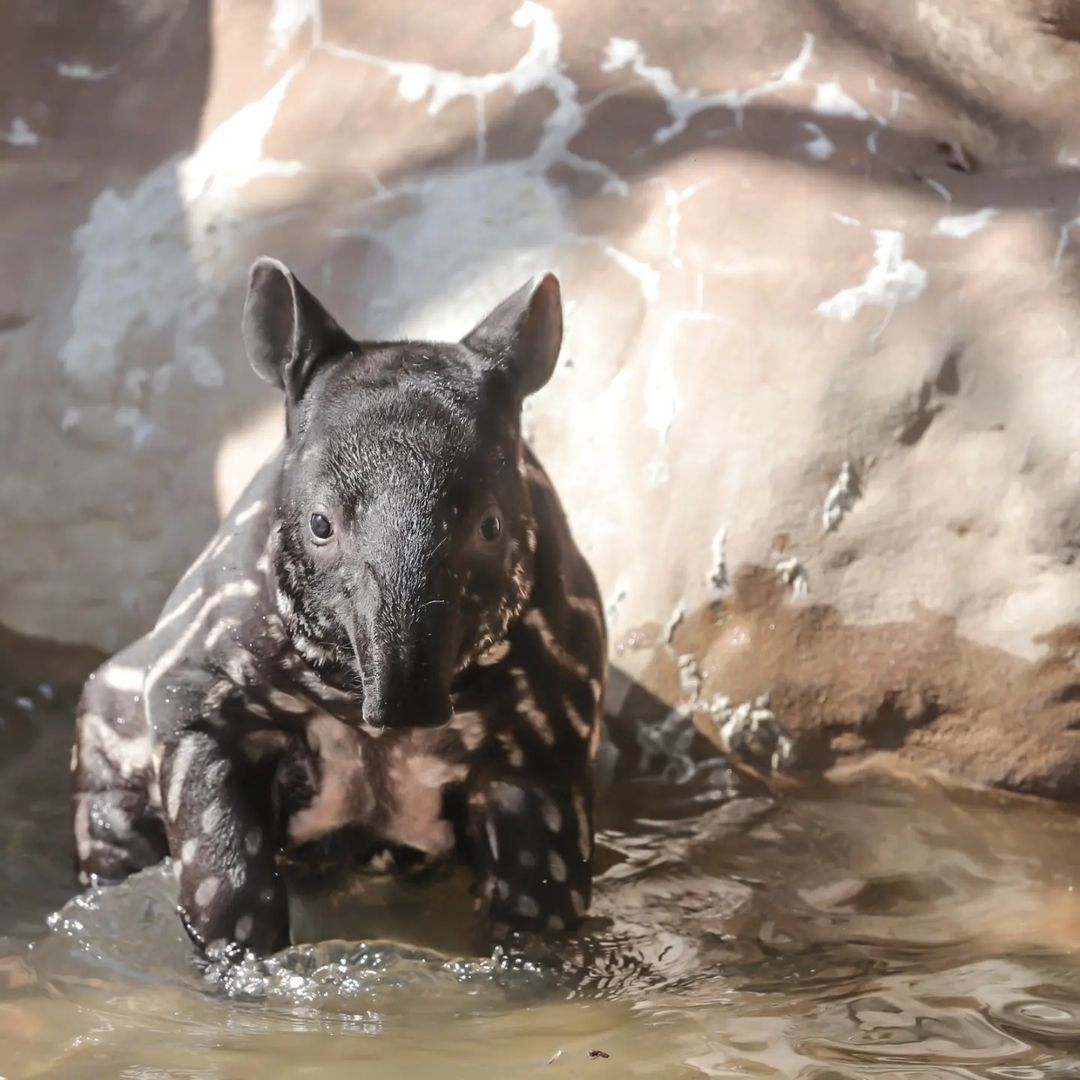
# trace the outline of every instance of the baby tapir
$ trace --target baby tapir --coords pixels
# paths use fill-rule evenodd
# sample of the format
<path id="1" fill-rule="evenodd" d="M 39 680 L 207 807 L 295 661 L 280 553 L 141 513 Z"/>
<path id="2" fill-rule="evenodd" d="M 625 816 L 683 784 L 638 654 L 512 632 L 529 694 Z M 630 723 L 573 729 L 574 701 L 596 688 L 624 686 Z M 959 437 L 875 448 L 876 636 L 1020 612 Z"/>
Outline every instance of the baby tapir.
<path id="1" fill-rule="evenodd" d="M 573 541 L 552 485 L 521 436 L 521 402 L 549 381 L 563 333 L 557 278 L 541 275 L 509 297 L 458 343 L 374 343 L 352 339 L 284 265 L 264 257 L 253 265 L 243 317 L 244 344 L 255 372 L 285 392 L 286 434 L 283 446 L 256 476 L 203 553 L 178 584 L 153 630 L 92 674 L 80 701 L 73 757 L 77 866 L 83 884 L 114 882 L 171 854 L 178 877 L 181 915 L 191 937 L 203 949 L 273 951 L 290 942 L 281 857 L 343 834 L 380 864 L 463 859 L 477 876 L 477 904 L 489 941 L 515 930 L 558 931 L 579 922 L 590 901 L 592 838 L 591 765 L 598 745 L 605 681 L 605 628 L 596 582 Z"/>

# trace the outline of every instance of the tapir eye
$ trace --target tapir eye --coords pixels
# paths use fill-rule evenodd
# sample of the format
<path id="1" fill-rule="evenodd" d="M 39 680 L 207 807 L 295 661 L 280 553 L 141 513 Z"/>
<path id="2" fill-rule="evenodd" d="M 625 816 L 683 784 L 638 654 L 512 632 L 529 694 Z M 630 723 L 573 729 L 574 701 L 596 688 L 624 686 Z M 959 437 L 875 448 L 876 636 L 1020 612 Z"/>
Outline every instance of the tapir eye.
<path id="1" fill-rule="evenodd" d="M 480 535 L 485 542 L 490 543 L 496 542 L 502 534 L 502 522 L 498 513 L 494 510 L 489 510 L 481 520 L 479 528 Z"/>
<path id="2" fill-rule="evenodd" d="M 330 540 L 334 533 L 333 525 L 329 519 L 324 513 L 316 512 L 311 514 L 309 521 L 309 527 L 312 535 L 316 542 L 321 543 L 325 543 Z"/>

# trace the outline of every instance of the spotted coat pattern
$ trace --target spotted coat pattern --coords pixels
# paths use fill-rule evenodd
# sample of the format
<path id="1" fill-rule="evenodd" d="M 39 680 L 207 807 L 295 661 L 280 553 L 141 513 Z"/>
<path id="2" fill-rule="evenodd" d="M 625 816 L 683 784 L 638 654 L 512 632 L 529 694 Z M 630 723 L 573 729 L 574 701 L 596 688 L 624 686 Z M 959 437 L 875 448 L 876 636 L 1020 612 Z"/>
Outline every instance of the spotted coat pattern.
<path id="1" fill-rule="evenodd" d="M 597 748 L 602 711 L 606 647 L 601 601 L 592 574 L 573 542 L 554 489 L 537 460 L 523 445 L 516 463 L 526 495 L 526 558 L 517 583 L 519 601 L 496 633 L 474 642 L 451 684 L 452 718 L 440 727 L 369 728 L 363 723 L 363 694 L 354 674 L 331 661 L 295 614 L 301 602 L 282 551 L 279 487 L 287 459 L 287 445 L 254 478 L 205 550 L 177 585 L 153 630 L 97 669 L 86 684 L 78 712 L 72 759 L 78 875 L 82 884 L 113 883 L 170 855 L 179 881 L 180 916 L 198 947 L 274 951 L 290 941 L 283 862 L 315 863 L 329 851 L 356 864 L 411 866 L 463 861 L 475 870 L 478 923 L 490 941 L 515 930 L 556 931 L 575 926 L 589 907 L 593 838 L 591 764 Z"/>

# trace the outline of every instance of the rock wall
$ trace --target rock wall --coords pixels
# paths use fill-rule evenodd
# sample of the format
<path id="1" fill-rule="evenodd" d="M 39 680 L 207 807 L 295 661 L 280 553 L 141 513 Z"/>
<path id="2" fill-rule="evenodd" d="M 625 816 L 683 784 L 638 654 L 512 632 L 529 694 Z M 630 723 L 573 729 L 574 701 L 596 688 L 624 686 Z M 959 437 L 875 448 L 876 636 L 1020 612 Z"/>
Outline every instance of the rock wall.
<path id="1" fill-rule="evenodd" d="M 280 430 L 277 399 L 246 370 L 237 330 L 246 266 L 260 252 L 285 258 L 357 336 L 459 335 L 495 300 L 542 266 L 557 269 L 567 303 L 567 337 L 559 374 L 529 408 L 528 431 L 559 486 L 607 596 L 615 663 L 639 688 L 695 714 L 703 730 L 762 693 L 815 768 L 884 747 L 966 779 L 1074 798 L 1080 795 L 1076 634 L 1080 532 L 1080 47 L 1070 4 L 1015 0 L 693 0 L 677 6 L 572 0 L 393 5 L 337 0 L 92 0 L 80 5 L 24 1 L 0 12 L 0 261 L 0 621 L 24 633 L 112 648 L 141 631 Z"/>

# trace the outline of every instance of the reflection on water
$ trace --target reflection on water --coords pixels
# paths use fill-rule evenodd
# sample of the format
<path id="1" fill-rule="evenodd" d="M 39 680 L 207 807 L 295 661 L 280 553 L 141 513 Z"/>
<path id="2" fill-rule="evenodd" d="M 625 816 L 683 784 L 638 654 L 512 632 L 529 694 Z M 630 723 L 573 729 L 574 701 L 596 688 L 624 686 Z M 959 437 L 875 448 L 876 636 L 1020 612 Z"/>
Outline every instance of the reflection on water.
<path id="1" fill-rule="evenodd" d="M 991 796 L 954 793 L 881 775 L 772 797 L 740 785 L 717 761 L 691 762 L 689 741 L 666 736 L 647 747 L 648 776 L 618 770 L 604 799 L 594 915 L 585 931 L 563 941 L 480 958 L 468 956 L 470 905 L 463 874 L 425 885 L 364 882 L 331 897 L 295 899 L 294 922 L 299 939 L 335 938 L 234 967 L 197 968 L 173 911 L 175 887 L 167 868 L 148 871 L 124 886 L 72 900 L 50 917 L 71 893 L 66 766 L 71 693 L 51 686 L 0 703 L 0 1076 L 187 1078 L 528 1076 L 795 1077 L 831 1080 L 868 1077 L 1080 1077 L 1080 820 L 1069 810 Z"/>

